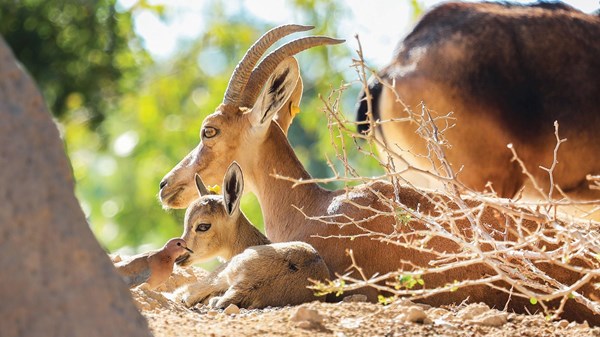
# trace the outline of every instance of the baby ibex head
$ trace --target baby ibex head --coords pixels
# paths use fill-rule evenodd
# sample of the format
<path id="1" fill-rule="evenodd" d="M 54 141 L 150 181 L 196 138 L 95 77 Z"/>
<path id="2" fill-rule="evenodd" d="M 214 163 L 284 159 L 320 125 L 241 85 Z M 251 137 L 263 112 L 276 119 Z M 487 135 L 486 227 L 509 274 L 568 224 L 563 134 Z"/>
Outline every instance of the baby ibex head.
<path id="1" fill-rule="evenodd" d="M 200 133 L 200 143 L 176 166 L 163 179 L 160 184 L 160 200 L 165 207 L 184 208 L 196 198 L 192 181 L 195 174 L 201 174 L 203 180 L 209 184 L 218 184 L 224 175 L 229 163 L 236 161 L 246 169 L 248 163 L 261 158 L 260 154 L 269 150 L 261 149 L 261 145 L 268 134 L 273 120 L 281 124 L 279 132 L 285 132 L 298 108 L 293 105 L 298 103 L 302 88 L 298 64 L 293 55 L 301 51 L 315 46 L 340 43 L 344 41 L 322 36 L 310 36 L 294 40 L 280 47 L 268 55 L 255 67 L 265 51 L 278 40 L 289 34 L 307 30 L 314 27 L 297 25 L 285 25 L 273 29 L 266 33 L 251 47 L 235 69 L 230 80 L 221 105 L 204 120 Z"/>
<path id="2" fill-rule="evenodd" d="M 244 184 L 241 169 L 237 163 L 233 162 L 228 168 L 223 181 L 222 194 L 215 194 L 207 189 L 199 175 L 195 174 L 195 184 L 199 198 L 190 205 L 185 213 L 184 232 L 182 237 L 193 252 L 180 258 L 177 263 L 184 266 L 203 261 L 216 257 L 230 258 L 233 254 L 232 249 L 238 233 L 237 228 L 240 224 L 240 217 L 245 218 L 241 213 L 239 206 Z"/>

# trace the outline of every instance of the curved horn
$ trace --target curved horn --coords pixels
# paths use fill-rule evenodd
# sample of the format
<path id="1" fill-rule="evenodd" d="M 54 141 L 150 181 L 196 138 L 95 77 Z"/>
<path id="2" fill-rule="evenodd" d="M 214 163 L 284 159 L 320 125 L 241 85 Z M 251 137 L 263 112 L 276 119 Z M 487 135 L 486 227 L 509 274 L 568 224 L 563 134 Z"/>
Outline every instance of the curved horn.
<path id="1" fill-rule="evenodd" d="M 290 24 L 276 27 L 263 34 L 250 48 L 236 67 L 231 77 L 224 95 L 223 104 L 235 106 L 239 106 L 239 100 L 248 80 L 251 71 L 267 49 L 277 41 L 287 35 L 297 32 L 310 30 L 315 26 L 309 26 Z"/>
<path id="2" fill-rule="evenodd" d="M 262 88 L 271 74 L 279 64 L 282 61 L 286 58 L 294 55 L 302 51 L 316 46 L 325 45 L 338 44 L 346 41 L 342 39 L 338 39 L 322 36 L 312 36 L 294 40 L 278 48 L 265 57 L 257 67 L 252 71 L 241 100 L 241 106 L 248 107 L 253 106 Z"/>

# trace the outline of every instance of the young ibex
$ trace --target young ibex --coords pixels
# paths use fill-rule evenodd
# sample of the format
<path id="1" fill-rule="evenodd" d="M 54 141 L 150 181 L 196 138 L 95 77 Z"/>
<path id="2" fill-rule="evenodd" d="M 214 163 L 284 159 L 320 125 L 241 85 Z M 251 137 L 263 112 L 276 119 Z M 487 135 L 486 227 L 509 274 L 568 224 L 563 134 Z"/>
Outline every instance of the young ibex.
<path id="1" fill-rule="evenodd" d="M 385 121 L 375 127 L 375 136 L 393 151 L 403 156 L 413 167 L 431 171 L 431 164 L 427 157 L 426 142 L 416 134 L 417 123 L 389 121 L 409 116 L 401 100 L 415 113 L 421 113 L 421 102 L 438 116 L 453 112 L 455 126 L 444 133 L 451 146 L 445 153 L 457 172 L 462 167 L 459 180 L 470 188 L 481 191 L 489 181 L 500 197 L 512 197 L 525 185 L 525 196 L 536 196 L 517 162 L 511 162 L 512 154 L 507 145 L 512 144 L 527 168 L 548 194 L 550 180 L 547 172 L 538 166 L 551 167 L 555 145 L 554 120 L 559 122 L 559 136 L 568 140 L 560 145 L 553 182 L 573 199 L 600 200 L 600 190 L 589 190 L 586 174 L 600 174 L 600 131 L 600 16 L 586 14 L 562 3 L 538 3 L 527 5 L 500 3 L 469 3 L 455 2 L 441 4 L 425 14 L 399 46 L 392 62 L 383 69 L 370 83 L 371 106 L 374 120 Z M 421 187 L 439 187 L 441 183 L 412 170 L 406 178 Z M 368 105 L 363 92 L 357 112 L 357 121 L 366 121 Z M 370 124 L 362 123 L 358 130 L 367 132 Z M 397 171 L 407 166 L 395 159 Z M 553 197 L 559 199 L 563 197 L 555 190 Z"/>
<path id="2" fill-rule="evenodd" d="M 268 306 L 294 305 L 315 300 L 321 300 L 323 297 L 316 297 L 313 290 L 307 288 L 311 283 L 309 279 L 322 281 L 330 277 L 326 264 L 316 250 L 305 242 L 271 243 L 258 229 L 253 226 L 240 210 L 239 205 L 243 190 L 243 177 L 240 167 L 234 162 L 228 168 L 223 182 L 222 195 L 210 194 L 199 176 L 195 176 L 197 191 L 200 197 L 188 207 L 185 218 L 185 229 L 182 237 L 194 251 L 178 260 L 178 264 L 184 266 L 217 257 L 227 262 L 211 273 L 208 278 L 181 291 L 179 295 L 188 307 L 200 302 L 209 302 L 212 307 L 225 308 L 231 304 L 246 308 L 262 308 Z"/>
<path id="3" fill-rule="evenodd" d="M 204 120 L 200 133 L 201 141 L 160 183 L 160 197 L 164 207 L 185 208 L 196 198 L 193 176 L 198 172 L 206 183 L 215 184 L 220 182 L 230 162 L 237 161 L 244 170 L 247 186 L 258 198 L 262 209 L 267 237 L 275 242 L 300 241 L 310 243 L 321 255 L 332 273 L 345 274 L 351 263 L 345 249 L 351 249 L 357 263 L 367 277 L 401 269 L 405 270 L 426 269 L 437 254 L 457 251 L 461 248 L 448 238 L 433 237 L 422 250 L 408 245 L 386 244 L 386 235 L 412 235 L 425 227 L 419 220 L 401 225 L 395 216 L 378 215 L 377 212 L 389 213 L 394 211 L 384 199 L 394 200 L 397 206 L 432 214 L 437 212 L 432 201 L 445 198 L 432 192 L 422 193 L 409 188 L 380 181 L 358 186 L 347 193 L 342 190 L 332 191 L 324 189 L 315 183 L 300 184 L 294 187 L 292 182 L 274 177 L 273 173 L 299 180 L 311 179 L 293 151 L 283 131 L 272 119 L 291 94 L 299 77 L 298 64 L 292 55 L 304 49 L 321 44 L 335 43 L 340 41 L 321 37 L 302 38 L 288 43 L 271 53 L 252 71 L 255 64 L 272 41 L 304 27 L 291 25 L 275 28 L 264 35 L 247 53 L 235 69 L 221 105 Z M 523 312 L 526 305 L 531 312 L 535 310 L 526 299 L 514 296 L 509 302 L 506 291 L 512 286 L 498 281 L 494 288 L 480 285 L 461 288 L 455 291 L 435 295 L 422 300 L 433 305 L 460 303 L 467 298 L 474 302 L 481 301 L 502 309 L 508 301 L 510 309 Z M 425 281 L 428 288 L 441 287 L 456 280 L 477 279 L 496 272 L 482 263 L 474 266 L 456 268 L 446 272 L 427 275 Z M 565 307 L 565 317 L 599 323 L 599 319 L 576 301 L 569 301 Z M 479 216 L 482 223 L 496 226 L 498 234 L 507 230 L 511 220 L 503 215 L 488 209 Z M 578 273 L 548 265 L 544 269 L 549 273 L 562 275 L 561 280 L 572 283 L 582 276 Z M 363 288 L 359 290 L 373 300 L 377 300 L 377 291 L 372 288 Z M 466 232 L 471 230 L 467 221 L 457 221 L 455 230 Z M 595 290 L 588 284 L 577 289 L 586 295 Z M 366 233 L 384 233 L 372 239 Z M 189 243 L 194 251 L 198 250 L 190 239 Z M 536 228 L 536 223 L 529 223 L 530 228 Z M 321 237 L 335 237 L 326 240 Z"/>

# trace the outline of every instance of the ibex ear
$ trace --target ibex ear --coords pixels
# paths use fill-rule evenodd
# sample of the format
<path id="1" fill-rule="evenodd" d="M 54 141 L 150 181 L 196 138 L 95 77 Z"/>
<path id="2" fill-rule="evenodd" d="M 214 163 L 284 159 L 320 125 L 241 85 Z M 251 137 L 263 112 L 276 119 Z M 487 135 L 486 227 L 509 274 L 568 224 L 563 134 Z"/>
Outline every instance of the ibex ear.
<path id="1" fill-rule="evenodd" d="M 196 172 L 195 177 L 195 182 L 196 186 L 199 196 L 201 196 L 208 195 L 209 193 L 203 182 L 198 174 Z"/>
<path id="2" fill-rule="evenodd" d="M 300 101 L 302 97 L 303 89 L 303 82 L 301 76 L 299 76 L 295 87 L 293 92 L 288 100 L 281 108 L 274 117 L 274 121 L 278 124 L 286 135 L 291 124 L 294 118 L 300 111 Z"/>
<path id="3" fill-rule="evenodd" d="M 234 161 L 228 168 L 224 178 L 223 187 L 223 194 L 226 210 L 229 216 L 231 216 L 239 210 L 239 206 L 243 191 L 244 182 L 242 172 L 240 166 Z"/>
<path id="4" fill-rule="evenodd" d="M 273 117 L 282 107 L 288 100 L 294 91 L 299 77 L 299 70 L 297 61 L 292 57 L 288 57 L 279 64 L 265 84 L 265 87 L 254 105 L 250 114 L 250 120 L 253 126 L 258 127 L 268 126 Z"/>

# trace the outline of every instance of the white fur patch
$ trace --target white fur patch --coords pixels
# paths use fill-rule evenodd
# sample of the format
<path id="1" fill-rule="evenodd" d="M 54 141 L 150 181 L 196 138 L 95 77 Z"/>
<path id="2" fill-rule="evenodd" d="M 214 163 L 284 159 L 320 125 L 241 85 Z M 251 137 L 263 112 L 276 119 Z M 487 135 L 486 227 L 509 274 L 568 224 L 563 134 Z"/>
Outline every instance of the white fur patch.
<path id="1" fill-rule="evenodd" d="M 421 47 L 412 48 L 409 52 L 409 56 L 407 61 L 402 64 L 397 64 L 394 68 L 390 73 L 391 76 L 395 78 L 406 76 L 413 72 L 417 70 L 420 61 L 427 51 L 427 47 L 423 46 Z M 399 50 L 400 52 L 405 48 L 401 45 Z"/>
<path id="2" fill-rule="evenodd" d="M 367 196 L 366 192 L 356 191 L 350 191 L 352 192 L 342 194 L 338 196 L 333 199 L 328 207 L 327 211 L 329 215 L 339 214 L 339 211 L 343 204 L 345 204 L 347 200 L 353 200 L 358 198 L 362 198 Z"/>

